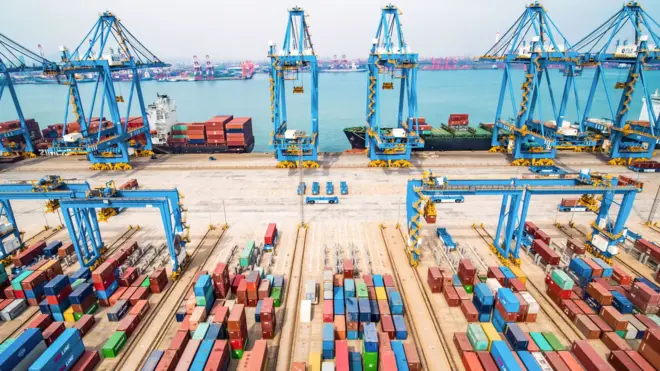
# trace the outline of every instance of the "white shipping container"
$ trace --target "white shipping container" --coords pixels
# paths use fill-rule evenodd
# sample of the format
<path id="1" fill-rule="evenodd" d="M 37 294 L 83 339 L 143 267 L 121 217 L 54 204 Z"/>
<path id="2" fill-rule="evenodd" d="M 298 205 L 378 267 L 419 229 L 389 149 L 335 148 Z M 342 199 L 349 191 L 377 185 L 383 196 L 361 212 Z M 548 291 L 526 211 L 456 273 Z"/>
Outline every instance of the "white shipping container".
<path id="1" fill-rule="evenodd" d="M 312 319 L 311 310 L 311 301 L 309 300 L 302 300 L 301 302 L 300 315 L 300 319 L 301 323 L 310 323 Z"/>
<path id="2" fill-rule="evenodd" d="M 486 280 L 486 284 L 493 293 L 495 295 L 497 295 L 498 289 L 503 287 L 501 285 L 495 278 L 489 278 Z"/>
<path id="3" fill-rule="evenodd" d="M 28 370 L 31 365 L 40 357 L 42 353 L 46 351 L 47 347 L 43 340 L 38 343 L 36 347 L 32 349 L 29 353 L 22 358 L 19 364 L 15 366 L 14 370 Z"/>
<path id="4" fill-rule="evenodd" d="M 335 363 L 332 361 L 324 361 L 322 364 L 322 371 L 334 371 L 335 369 Z"/>
<path id="5" fill-rule="evenodd" d="M 519 293 L 527 303 L 529 307 L 528 312 L 530 314 L 536 314 L 540 312 L 540 306 L 538 303 L 529 292 L 524 291 Z"/>
<path id="6" fill-rule="evenodd" d="M 333 298 L 333 291 L 331 290 L 325 290 L 323 296 L 324 300 L 332 300 Z"/>
<path id="7" fill-rule="evenodd" d="M 226 300 L 224 306 L 228 307 L 230 312 L 232 310 L 234 305 L 236 301 L 234 300 Z"/>
<path id="8" fill-rule="evenodd" d="M 333 272 L 328 270 L 324 270 L 323 273 L 323 279 L 324 283 L 327 282 L 333 282 Z"/>
<path id="9" fill-rule="evenodd" d="M 27 309 L 27 303 L 25 299 L 16 299 L 0 312 L 0 316 L 3 320 L 8 321 L 15 319 L 17 317 Z"/>
<path id="10" fill-rule="evenodd" d="M 5 251 L 8 255 L 15 251 L 20 247 L 20 243 L 18 239 L 16 237 L 12 237 L 12 238 L 5 239 L 3 243 L 4 249 Z"/>
<path id="11" fill-rule="evenodd" d="M 628 323 L 625 335 L 625 339 L 631 340 L 636 339 L 638 331 L 632 324 Z"/>
<path id="12" fill-rule="evenodd" d="M 324 291 L 329 290 L 333 290 L 333 282 L 324 282 L 323 287 Z"/>
<path id="13" fill-rule="evenodd" d="M 552 368 L 541 352 L 531 352 L 532 355 L 541 369 L 543 371 L 550 371 L 554 370 Z"/>

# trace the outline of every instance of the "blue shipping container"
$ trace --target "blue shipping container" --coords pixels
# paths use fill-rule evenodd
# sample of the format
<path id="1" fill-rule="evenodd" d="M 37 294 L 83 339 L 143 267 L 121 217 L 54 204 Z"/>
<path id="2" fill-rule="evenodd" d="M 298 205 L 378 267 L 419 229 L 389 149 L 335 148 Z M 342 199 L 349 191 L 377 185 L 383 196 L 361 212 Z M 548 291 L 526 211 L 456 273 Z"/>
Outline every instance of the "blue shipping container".
<path id="1" fill-rule="evenodd" d="M 355 297 L 355 283 L 353 279 L 345 279 L 344 282 L 344 286 L 343 286 L 345 293 L 346 297 Z"/>
<path id="2" fill-rule="evenodd" d="M 508 280 L 516 278 L 515 274 L 513 274 L 509 268 L 505 266 L 500 266 L 499 268 L 502 273 L 505 277 L 505 283 L 508 283 Z"/>
<path id="3" fill-rule="evenodd" d="M 633 304 L 622 294 L 617 291 L 612 291 L 613 300 L 612 305 L 617 310 L 622 314 L 631 314 L 633 310 Z"/>
<path id="4" fill-rule="evenodd" d="M 378 342 L 378 332 L 376 328 L 376 324 L 372 322 L 363 324 L 363 335 L 365 351 L 370 352 L 378 352 L 379 345 Z"/>
<path id="5" fill-rule="evenodd" d="M 79 330 L 75 328 L 70 328 L 65 330 L 29 368 L 30 371 L 53 370 L 67 370 L 71 368 L 81 356 L 85 350 Z"/>
<path id="6" fill-rule="evenodd" d="M 460 279 L 457 274 L 454 274 L 452 277 L 453 286 L 456 287 L 462 286 L 462 281 L 461 283 Z"/>
<path id="7" fill-rule="evenodd" d="M 541 367 L 540 367 L 535 359 L 530 352 L 526 351 L 518 351 L 517 353 L 524 366 L 525 366 L 528 371 L 542 371 Z"/>
<path id="8" fill-rule="evenodd" d="M 70 302 L 73 304 L 81 304 L 89 296 L 93 294 L 93 284 L 89 283 L 83 283 L 78 286 L 69 296 Z"/>
<path id="9" fill-rule="evenodd" d="M 49 306 L 51 313 L 55 314 L 56 313 L 64 313 L 64 312 L 70 305 L 70 303 L 69 298 L 65 298 L 58 304 L 50 304 Z"/>
<path id="10" fill-rule="evenodd" d="M 196 296 L 202 297 L 206 296 L 209 287 L 211 287 L 211 280 L 209 275 L 201 275 L 198 279 L 194 286 L 193 290 Z"/>
<path id="11" fill-rule="evenodd" d="M 515 313 L 519 311 L 520 307 L 520 302 L 514 294 L 509 288 L 499 288 L 497 294 L 498 300 L 503 306 L 507 313 Z"/>
<path id="12" fill-rule="evenodd" d="M 118 281 L 114 281 L 106 290 L 102 290 L 96 291 L 96 295 L 98 299 L 104 300 L 108 300 L 112 294 L 114 294 L 118 288 Z"/>
<path id="13" fill-rule="evenodd" d="M 359 321 L 362 322 L 369 322 L 371 319 L 371 307 L 369 299 L 365 298 L 360 298 L 359 300 L 358 298 L 359 308 Z"/>
<path id="14" fill-rule="evenodd" d="M 523 330 L 522 330 L 518 324 L 514 323 L 508 323 L 505 333 L 505 337 L 516 351 L 528 349 L 529 341 Z"/>
<path id="15" fill-rule="evenodd" d="M 154 371 L 156 368 L 160 360 L 164 353 L 164 351 L 155 349 L 157 350 L 152 351 L 144 365 L 141 370 L 142 371 Z"/>
<path id="16" fill-rule="evenodd" d="M 32 289 L 34 290 L 24 290 L 25 295 L 27 299 L 41 299 L 43 296 L 43 286 L 37 286 Z"/>
<path id="17" fill-rule="evenodd" d="M 63 322 L 64 322 L 64 320 L 63 313 L 53 313 L 51 314 L 52 316 L 54 321 Z"/>
<path id="18" fill-rule="evenodd" d="M 384 284 L 382 276 L 383 275 L 377 274 L 372 276 L 373 279 L 374 287 L 384 287 Z"/>
<path id="19" fill-rule="evenodd" d="M 398 371 L 408 371 L 409 369 L 405 354 L 405 351 L 403 345 L 400 341 L 391 341 L 391 346 L 395 356 L 396 364 Z"/>
<path id="20" fill-rule="evenodd" d="M 356 298 L 346 298 L 345 302 L 346 310 L 346 316 L 347 316 L 346 320 L 349 322 L 355 322 L 359 321 L 359 308 L 358 299 Z"/>
<path id="21" fill-rule="evenodd" d="M 347 333 L 347 340 L 358 340 L 359 338 L 359 331 L 355 330 L 348 330 Z"/>
<path id="22" fill-rule="evenodd" d="M 403 302 L 400 293 L 396 291 L 392 291 L 388 296 L 389 303 L 390 309 L 392 315 L 402 315 L 403 313 Z"/>
<path id="23" fill-rule="evenodd" d="M 569 269 L 575 273 L 579 278 L 591 278 L 592 274 L 592 270 L 590 266 L 580 258 L 572 258 L 569 264 Z"/>
<path id="24" fill-rule="evenodd" d="M 513 354 L 504 341 L 498 340 L 500 341 L 492 341 L 491 346 L 490 352 L 496 364 L 500 370 L 505 371 L 523 371 L 513 356 Z"/>
<path id="25" fill-rule="evenodd" d="M 475 296 L 482 305 L 494 305 L 494 296 L 492 292 L 486 284 L 481 282 L 474 285 L 474 290 Z"/>
<path id="26" fill-rule="evenodd" d="M 88 266 L 80 269 L 74 273 L 71 277 L 71 282 L 75 282 L 78 279 L 83 279 L 87 280 L 91 278 L 91 271 Z"/>
<path id="27" fill-rule="evenodd" d="M 39 308 L 41 313 L 44 314 L 51 314 L 51 310 L 49 304 L 48 305 L 46 298 L 39 303 Z"/>
<path id="28" fill-rule="evenodd" d="M 344 291 L 343 287 L 334 287 L 333 291 L 334 295 L 334 299 L 339 299 L 344 300 L 345 296 L 344 295 Z"/>
<path id="29" fill-rule="evenodd" d="M 603 270 L 602 277 L 607 278 L 612 276 L 613 272 L 613 268 L 602 260 L 603 259 L 597 258 L 592 258 L 592 262 L 593 261 L 598 265 L 603 268 Z"/>
<path id="30" fill-rule="evenodd" d="M 0 370 L 13 370 L 29 352 L 37 346 L 43 339 L 43 337 L 40 329 L 36 328 L 29 328 L 24 330 L 8 348 L 0 354 Z"/>
<path id="31" fill-rule="evenodd" d="M 325 341 L 330 342 L 334 342 L 334 324 L 332 323 L 324 323 L 323 325 L 322 334 L 322 338 L 325 343 Z"/>
<path id="32" fill-rule="evenodd" d="M 345 307 L 344 300 L 335 298 L 333 301 L 334 313 L 336 315 L 344 315 L 345 313 Z"/>
<path id="33" fill-rule="evenodd" d="M 362 371 L 362 363 L 361 354 L 358 352 L 349 352 L 349 367 L 351 371 Z"/>
<path id="34" fill-rule="evenodd" d="M 334 351 L 334 340 L 330 341 L 328 341 L 324 340 L 322 343 L 322 350 L 325 350 Z"/>
<path id="35" fill-rule="evenodd" d="M 504 332 L 504 331 L 506 327 L 506 323 L 504 319 L 501 315 L 498 310 L 494 310 L 496 311 L 493 311 L 492 322 L 493 325 L 498 332 Z"/>
<path id="36" fill-rule="evenodd" d="M 488 314 L 491 312 L 493 308 L 493 304 L 485 305 L 487 304 L 482 304 L 477 297 L 478 296 L 473 296 L 473 300 L 472 301 L 475 307 L 479 313 L 484 313 Z"/>
<path id="37" fill-rule="evenodd" d="M 322 354 L 322 358 L 325 360 L 331 360 L 335 358 L 335 354 L 334 349 L 323 349 Z"/>
<path id="38" fill-rule="evenodd" d="M 407 339 L 408 334 L 404 319 L 402 315 L 393 315 L 392 318 L 395 329 L 395 338 L 400 340 L 404 340 Z"/>
<path id="39" fill-rule="evenodd" d="M 478 318 L 479 322 L 490 322 L 491 314 L 489 313 L 480 313 Z"/>
<path id="40" fill-rule="evenodd" d="M 45 294 L 51 296 L 55 296 L 61 292 L 65 287 L 70 285 L 69 277 L 65 275 L 58 275 L 51 280 L 44 286 L 44 290 Z"/>
<path id="41" fill-rule="evenodd" d="M 209 356 L 212 350 L 215 340 L 205 340 L 201 342 L 201 343 L 194 358 L 189 371 L 203 371 Z"/>
<path id="42" fill-rule="evenodd" d="M 221 330 L 221 325 L 212 323 L 209 327 L 205 335 L 205 340 L 216 340 L 220 338 Z"/>
<path id="43" fill-rule="evenodd" d="M 599 313 L 602 306 L 600 303 L 599 303 L 585 291 L 584 298 L 585 303 L 590 307 L 597 313 Z"/>
<path id="44" fill-rule="evenodd" d="M 371 317 L 370 321 L 373 322 L 379 322 L 380 320 L 380 316 L 378 304 L 377 300 L 369 300 L 370 304 L 371 312 Z"/>
<path id="45" fill-rule="evenodd" d="M 260 322 L 261 311 L 262 305 L 263 300 L 259 300 L 257 303 L 257 305 L 255 311 L 255 322 Z"/>

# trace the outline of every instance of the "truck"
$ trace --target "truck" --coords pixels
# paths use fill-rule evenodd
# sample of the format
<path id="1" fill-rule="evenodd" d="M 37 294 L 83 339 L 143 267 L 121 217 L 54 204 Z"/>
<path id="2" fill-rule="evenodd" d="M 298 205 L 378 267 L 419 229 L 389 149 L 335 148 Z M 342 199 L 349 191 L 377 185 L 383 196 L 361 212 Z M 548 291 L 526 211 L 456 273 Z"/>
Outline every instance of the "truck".
<path id="1" fill-rule="evenodd" d="M 319 195 L 320 193 L 320 186 L 319 182 L 314 181 L 312 185 L 312 195 Z"/>
<path id="2" fill-rule="evenodd" d="M 334 195 L 334 186 L 332 182 L 328 181 L 327 183 L 326 181 L 326 195 Z"/>
<path id="3" fill-rule="evenodd" d="M 456 248 L 456 244 L 446 228 L 442 227 L 438 227 L 436 231 L 437 236 L 442 240 L 444 244 L 449 250 L 453 250 Z"/>
<path id="4" fill-rule="evenodd" d="M 297 194 L 300 195 L 304 195 L 306 192 L 306 184 L 305 182 L 301 182 L 298 186 L 297 190 Z"/>
<path id="5" fill-rule="evenodd" d="M 340 193 L 343 195 L 347 195 L 348 193 L 348 186 L 346 182 L 345 181 L 341 181 L 340 184 Z"/>
<path id="6" fill-rule="evenodd" d="M 438 195 L 436 196 L 432 196 L 431 198 L 434 204 L 435 203 L 463 203 L 464 201 L 464 197 L 462 196 L 439 195 Z"/>
<path id="7" fill-rule="evenodd" d="M 336 204 L 340 203 L 338 197 L 323 197 L 325 196 L 312 197 L 308 196 L 304 201 L 308 204 Z"/>

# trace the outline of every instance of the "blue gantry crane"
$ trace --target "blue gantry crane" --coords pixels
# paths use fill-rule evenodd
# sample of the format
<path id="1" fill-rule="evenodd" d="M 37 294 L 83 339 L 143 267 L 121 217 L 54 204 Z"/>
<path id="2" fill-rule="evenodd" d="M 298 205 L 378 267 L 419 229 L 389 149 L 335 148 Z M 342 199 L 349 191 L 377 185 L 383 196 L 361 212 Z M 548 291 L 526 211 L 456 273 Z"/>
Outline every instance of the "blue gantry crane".
<path id="1" fill-rule="evenodd" d="M 9 91 L 18 120 L 18 127 L 0 132 L 0 156 L 6 156 L 14 154 L 18 154 L 27 157 L 35 157 L 35 147 L 26 123 L 12 79 L 11 74 L 16 73 L 32 72 L 39 71 L 49 75 L 57 75 L 58 68 L 56 64 L 31 51 L 4 35 L 0 33 L 0 100 L 6 87 Z M 15 143 L 7 145 L 3 144 L 4 140 L 10 138 L 20 136 L 23 142 L 22 144 Z"/>
<path id="2" fill-rule="evenodd" d="M 367 99 L 366 104 L 367 138 L 366 143 L 371 167 L 410 167 L 411 150 L 415 148 L 423 148 L 424 140 L 420 137 L 418 123 L 417 81 L 418 54 L 412 52 L 405 40 L 399 15 L 401 14 L 396 6 L 389 4 L 382 8 L 381 15 L 375 38 L 373 39 L 368 61 Z M 400 80 L 397 123 L 395 128 L 386 128 L 381 125 L 381 85 L 383 90 L 394 90 L 394 79 Z M 406 109 L 404 114 L 404 105 Z"/>
<path id="3" fill-rule="evenodd" d="M 650 159 L 660 138 L 660 119 L 653 111 L 650 92 L 652 91 L 645 70 L 649 66 L 660 63 L 660 25 L 642 7 L 638 2 L 629 1 L 620 10 L 574 46 L 575 50 L 580 52 L 581 63 L 585 66 L 595 67 L 594 75 L 581 123 L 582 129 L 590 129 L 609 136 L 609 146 L 604 143 L 603 148 L 609 155 L 611 165 L 627 165 L 635 160 Z M 627 70 L 626 80 L 617 82 L 613 88 L 622 90 L 618 103 L 615 108 L 614 95 L 608 87 L 605 77 L 605 64 L 614 64 Z M 647 102 L 649 122 L 629 121 L 630 106 L 635 90 L 639 90 Z M 602 85 L 609 108 L 610 118 L 603 119 L 595 118 L 592 107 L 599 85 Z M 621 43 L 621 39 L 629 36 L 631 43 L 625 40 Z"/>
<path id="4" fill-rule="evenodd" d="M 491 248 L 504 264 L 520 264 L 519 253 L 523 229 L 532 195 L 581 195 L 585 194 L 602 195 L 601 205 L 595 220 L 591 225 L 592 230 L 588 241 L 594 253 L 609 261 L 617 252 L 616 245 L 624 240 L 627 230 L 624 225 L 631 211 L 636 194 L 641 191 L 638 187 L 617 185 L 617 178 L 602 174 L 591 174 L 588 170 L 584 170 L 576 176 L 560 179 L 543 178 L 539 179 L 475 179 L 455 180 L 434 176 L 430 171 L 426 171 L 421 179 L 410 180 L 407 185 L 406 209 L 409 244 L 407 251 L 411 265 L 417 266 L 420 252 L 419 247 L 422 218 L 426 216 L 427 205 L 432 202 L 432 197 L 443 196 L 458 196 L 479 195 L 502 196 L 502 203 L 497 228 Z M 616 195 L 623 195 L 615 220 L 611 220 L 608 216 Z"/>
<path id="5" fill-rule="evenodd" d="M 51 208 L 60 208 L 77 256 L 81 266 L 93 266 L 101 261 L 105 247 L 100 231 L 96 211 L 105 208 L 158 208 L 161 217 L 174 274 L 177 275 L 185 266 L 187 259 L 185 244 L 188 240 L 189 229 L 185 222 L 185 213 L 179 192 L 175 189 L 157 190 L 148 189 L 118 190 L 112 180 L 99 188 L 91 188 L 87 182 L 75 180 L 67 180 L 60 177 L 51 175 L 36 181 L 22 181 L 0 184 L 0 196 L 1 216 L 6 218 L 9 224 L 13 226 L 13 230 L 1 239 L 16 237 L 20 241 L 20 234 L 11 205 L 11 201 L 24 200 L 46 200 L 51 202 Z"/>
<path id="6" fill-rule="evenodd" d="M 318 64 L 312 41 L 306 14 L 302 8 L 296 7 L 289 9 L 288 21 L 284 40 L 279 50 L 274 42 L 270 42 L 268 56 L 270 60 L 270 86 L 271 120 L 273 124 L 271 135 L 270 147 L 274 149 L 279 168 L 294 168 L 298 166 L 306 168 L 318 168 L 318 146 L 319 142 L 318 133 L 319 124 L 318 103 Z M 304 94 L 303 74 L 308 72 L 310 77 L 311 105 L 311 131 L 308 133 L 302 130 L 288 129 L 286 98 L 286 81 L 291 81 L 293 88 L 293 94 Z"/>
<path id="7" fill-rule="evenodd" d="M 579 112 L 579 106 L 575 78 L 581 70 L 577 66 L 578 56 L 542 5 L 538 2 L 532 2 L 508 30 L 479 60 L 486 62 L 504 62 L 504 70 L 494 122 L 491 152 L 511 152 L 513 159 L 512 165 L 528 166 L 533 165 L 547 166 L 553 165 L 557 147 L 561 146 L 580 147 L 596 147 L 596 142 L 571 127 L 570 122 L 565 121 L 565 115 L 572 91 Z M 565 78 L 562 96 L 558 99 L 552 85 L 548 69 L 550 64 L 561 65 Z M 517 107 L 512 78 L 516 64 L 525 68 L 520 103 Z M 544 120 L 542 98 L 543 94 L 548 94 L 551 102 L 551 111 L 544 116 L 551 119 L 547 124 Z M 512 107 L 513 120 L 504 120 L 502 116 L 507 93 Z M 501 130 L 507 133 L 502 141 Z"/>
<path id="8" fill-rule="evenodd" d="M 106 11 L 100 15 L 98 20 L 79 45 L 72 52 L 62 46 L 61 70 L 67 79 L 68 88 L 64 122 L 63 136 L 67 134 L 67 124 L 70 110 L 74 121 L 80 125 L 82 146 L 85 150 L 94 170 L 122 170 L 131 169 L 129 157 L 129 147 L 133 144 L 136 154 L 142 156 L 149 156 L 153 155 L 148 121 L 140 82 L 142 70 L 146 68 L 160 68 L 169 66 L 151 52 L 124 26 L 116 15 Z M 95 83 L 90 103 L 84 108 L 77 81 L 80 76 L 93 76 Z M 131 80 L 128 98 L 125 102 L 123 95 L 117 93 L 117 88 L 122 89 L 113 83 L 113 74 L 127 73 Z M 128 124 L 133 103 L 137 103 L 139 115 L 142 119 L 142 126 L 129 129 Z M 63 139 L 50 149 L 55 152 L 61 150 L 66 152 L 68 146 Z M 92 118 L 95 114 L 99 115 L 101 123 L 96 128 L 92 127 Z M 103 119 L 107 109 L 111 125 L 103 125 Z M 142 145 L 135 140 L 143 134 L 146 139 Z M 121 115 L 124 107 L 126 115 Z"/>

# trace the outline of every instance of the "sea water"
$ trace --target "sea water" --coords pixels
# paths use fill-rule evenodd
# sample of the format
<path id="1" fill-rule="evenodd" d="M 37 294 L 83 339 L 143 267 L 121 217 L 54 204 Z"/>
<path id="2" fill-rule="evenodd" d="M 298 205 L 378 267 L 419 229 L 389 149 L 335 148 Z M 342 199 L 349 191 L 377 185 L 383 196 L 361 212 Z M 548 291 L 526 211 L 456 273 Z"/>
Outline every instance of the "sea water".
<path id="1" fill-rule="evenodd" d="M 255 140 L 255 153 L 268 151 L 269 136 L 272 131 L 270 92 L 268 74 L 257 74 L 250 80 L 179 82 L 143 81 L 142 86 L 145 105 L 153 103 L 157 93 L 170 95 L 176 101 L 178 122 L 202 122 L 215 115 L 252 116 Z M 435 127 L 446 122 L 450 113 L 469 113 L 472 125 L 494 121 L 502 78 L 503 70 L 419 71 L 417 81 L 418 115 L 426 118 L 428 123 Z M 367 73 L 319 74 L 319 76 L 318 101 L 320 151 L 342 151 L 350 147 L 342 128 L 365 125 L 367 108 Z M 65 108 L 69 101 L 66 85 L 17 85 L 16 89 L 25 118 L 35 118 L 43 128 L 51 124 L 64 122 Z M 303 74 L 298 84 L 303 86 L 304 94 L 292 94 L 292 81 L 287 81 L 286 95 L 288 127 L 294 129 L 310 130 L 311 107 L 310 103 L 312 90 L 308 74 Z M 379 116 L 382 127 L 393 127 L 398 119 L 399 78 L 395 74 L 382 77 L 382 81 L 394 82 L 395 90 L 383 90 L 381 83 L 376 89 L 382 100 Z M 565 117 L 566 120 L 575 121 L 582 117 L 594 74 L 594 70 L 585 70 L 582 76 L 576 78 L 579 101 L 579 117 L 572 89 Z M 626 79 L 628 71 L 623 69 L 607 69 L 606 78 L 609 91 L 613 99 L 612 110 L 616 110 L 622 90 L 614 90 L 615 83 Z M 595 96 L 591 118 L 612 117 L 601 83 Z M 15 119 L 17 115 L 7 91 L 0 102 L 0 121 Z M 561 71 L 553 69 L 549 73 L 558 106 L 565 80 Z M 541 112 L 543 121 L 552 120 L 553 110 L 549 94 L 542 93 L 542 104 L 537 110 L 536 119 Z M 519 109 L 521 87 L 525 71 L 513 70 L 513 87 L 516 109 Z M 641 108 L 641 85 L 638 81 L 632 102 L 629 119 L 637 119 Z M 95 83 L 79 83 L 85 111 L 89 116 L 89 106 Z M 660 71 L 645 71 L 647 82 L 651 93 L 660 87 Z M 130 92 L 130 82 L 116 82 L 116 95 L 122 95 L 127 102 Z M 512 104 L 507 94 L 502 110 L 504 119 L 512 118 Z M 134 99 L 130 115 L 138 115 L 138 106 Z M 126 115 L 126 103 L 120 103 L 121 116 Z M 98 99 L 92 116 L 98 116 L 100 108 Z M 547 81 L 543 79 L 543 92 L 547 91 Z M 68 121 L 73 121 L 73 115 L 69 112 Z M 110 117 L 106 106 L 104 117 Z"/>

